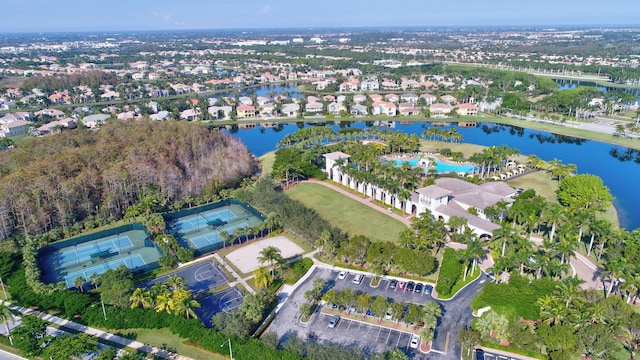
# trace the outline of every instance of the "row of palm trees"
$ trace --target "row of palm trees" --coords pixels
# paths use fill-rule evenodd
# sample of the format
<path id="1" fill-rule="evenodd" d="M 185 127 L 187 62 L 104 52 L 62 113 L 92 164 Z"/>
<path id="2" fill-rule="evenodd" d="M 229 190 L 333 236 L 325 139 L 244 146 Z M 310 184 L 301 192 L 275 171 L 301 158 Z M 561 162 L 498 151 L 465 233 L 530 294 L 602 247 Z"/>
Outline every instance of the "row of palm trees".
<path id="1" fill-rule="evenodd" d="M 268 214 L 264 221 L 262 221 L 253 226 L 247 226 L 235 228 L 232 233 L 223 230 L 218 234 L 223 242 L 223 246 L 226 247 L 228 242 L 230 245 L 241 242 L 242 239 L 248 240 L 252 240 L 258 237 L 263 237 L 268 234 L 281 227 L 281 222 L 277 213 L 273 212 Z"/>
<path id="2" fill-rule="evenodd" d="M 483 178 L 500 173 L 502 172 L 509 162 L 510 158 L 519 154 L 519 149 L 511 148 L 505 145 L 499 146 L 491 146 L 482 150 L 480 153 L 475 153 L 468 159 L 479 166 L 478 172 L 481 178 Z"/>
<path id="3" fill-rule="evenodd" d="M 455 142 L 458 143 L 463 141 L 463 136 L 455 127 L 441 129 L 440 127 L 431 126 L 421 134 L 421 137 L 433 141 Z"/>
<path id="4" fill-rule="evenodd" d="M 156 282 L 150 289 L 136 288 L 130 297 L 131 304 L 131 308 L 136 308 L 141 306 L 144 308 L 153 308 L 158 312 L 166 312 L 170 314 L 184 315 L 187 319 L 196 317 L 195 309 L 200 307 L 199 302 L 192 298 L 191 290 L 187 288 L 184 283 L 184 279 L 176 275 L 168 278 L 165 283 Z"/>

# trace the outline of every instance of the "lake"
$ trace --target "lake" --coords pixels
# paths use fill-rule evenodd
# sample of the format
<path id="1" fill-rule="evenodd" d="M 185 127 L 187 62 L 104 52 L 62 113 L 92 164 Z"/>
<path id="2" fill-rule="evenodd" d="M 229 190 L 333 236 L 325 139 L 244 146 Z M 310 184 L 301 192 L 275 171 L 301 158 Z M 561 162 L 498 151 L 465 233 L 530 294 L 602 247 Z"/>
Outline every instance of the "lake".
<path id="1" fill-rule="evenodd" d="M 615 197 L 614 204 L 618 212 L 621 226 L 629 230 L 640 228 L 640 191 L 636 190 L 640 173 L 640 152 L 622 147 L 594 141 L 578 139 L 535 130 L 531 130 L 512 126 L 488 123 L 479 123 L 477 127 L 468 128 L 456 127 L 464 137 L 464 142 L 488 146 L 505 144 L 510 147 L 519 149 L 522 154 L 534 154 L 547 161 L 557 158 L 565 164 L 571 163 L 576 164 L 579 172 L 599 175 Z M 307 127 L 311 125 L 300 123 L 282 124 L 275 128 L 266 128 L 243 129 L 232 132 L 246 144 L 251 152 L 259 156 L 275 149 L 275 145 L 287 134 L 295 132 L 301 127 Z M 396 122 L 396 131 L 419 135 L 431 125 L 426 122 L 409 123 L 405 125 Z M 372 123 L 342 123 L 345 127 L 364 128 Z M 335 130 L 341 126 L 328 123 Z"/>

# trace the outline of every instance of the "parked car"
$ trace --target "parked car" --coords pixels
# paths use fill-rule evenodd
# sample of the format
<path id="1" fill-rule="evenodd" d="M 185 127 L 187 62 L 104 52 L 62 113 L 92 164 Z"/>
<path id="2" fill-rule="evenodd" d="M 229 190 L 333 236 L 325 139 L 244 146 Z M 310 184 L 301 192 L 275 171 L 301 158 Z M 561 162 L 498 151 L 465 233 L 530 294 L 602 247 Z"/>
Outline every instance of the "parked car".
<path id="1" fill-rule="evenodd" d="M 400 281 L 397 286 L 397 289 L 400 290 L 404 290 L 406 284 L 404 283 L 406 282 Z"/>
<path id="2" fill-rule="evenodd" d="M 422 293 L 423 289 L 423 284 L 419 283 L 418 282 L 415 286 L 415 288 L 414 292 L 419 294 Z"/>
<path id="3" fill-rule="evenodd" d="M 413 292 L 415 287 L 415 283 L 411 281 L 407 283 L 406 290 L 410 292 Z"/>
<path id="4" fill-rule="evenodd" d="M 364 275 L 362 274 L 356 274 L 353 280 L 353 284 L 360 285 L 364 277 Z"/>
<path id="5" fill-rule="evenodd" d="M 333 316 L 329 322 L 328 325 L 329 328 L 335 328 L 337 325 L 340 319 L 340 317 L 336 315 L 337 316 Z"/>
<path id="6" fill-rule="evenodd" d="M 416 334 L 413 334 L 411 338 L 410 345 L 410 347 L 414 349 L 418 347 L 420 342 L 420 336 Z"/>
<path id="7" fill-rule="evenodd" d="M 392 318 L 392 310 L 393 309 L 389 308 L 386 313 L 384 317 L 385 320 L 391 320 Z"/>
<path id="8" fill-rule="evenodd" d="M 341 280 L 347 279 L 346 278 L 348 274 L 348 272 L 346 271 L 341 271 L 338 275 L 338 279 Z"/>
<path id="9" fill-rule="evenodd" d="M 484 360 L 484 351 L 481 349 L 476 349 L 475 354 L 475 359 L 478 360 Z"/>
<path id="10" fill-rule="evenodd" d="M 398 283 L 397 280 L 393 279 L 392 279 L 389 284 L 389 288 L 391 289 L 395 289 Z"/>
<path id="11" fill-rule="evenodd" d="M 431 294 L 433 287 L 430 285 L 425 285 L 424 290 L 424 294 L 429 295 Z"/>

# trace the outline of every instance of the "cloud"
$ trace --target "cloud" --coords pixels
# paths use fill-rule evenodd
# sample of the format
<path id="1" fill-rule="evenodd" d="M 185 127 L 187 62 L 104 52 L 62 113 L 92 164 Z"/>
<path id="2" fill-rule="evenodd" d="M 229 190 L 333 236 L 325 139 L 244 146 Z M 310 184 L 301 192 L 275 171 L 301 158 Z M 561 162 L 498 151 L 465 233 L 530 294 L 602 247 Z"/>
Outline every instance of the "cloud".
<path id="1" fill-rule="evenodd" d="M 165 15 L 162 17 L 165 22 L 170 20 L 171 16 L 169 15 Z"/>
<path id="2" fill-rule="evenodd" d="M 271 7 L 269 6 L 265 6 L 263 7 L 259 10 L 260 15 L 261 14 L 266 14 L 270 12 L 271 12 Z"/>

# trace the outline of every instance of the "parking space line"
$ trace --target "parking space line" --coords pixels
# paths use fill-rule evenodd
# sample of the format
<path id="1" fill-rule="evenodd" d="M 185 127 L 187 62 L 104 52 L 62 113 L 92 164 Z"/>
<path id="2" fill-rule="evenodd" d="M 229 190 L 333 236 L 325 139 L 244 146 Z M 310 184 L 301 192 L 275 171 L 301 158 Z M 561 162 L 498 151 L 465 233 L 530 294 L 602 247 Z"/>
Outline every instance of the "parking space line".
<path id="1" fill-rule="evenodd" d="M 381 327 L 379 327 L 379 330 L 376 336 L 376 339 L 374 340 L 377 340 L 379 336 L 381 331 L 383 328 Z"/>
<path id="2" fill-rule="evenodd" d="M 389 334 L 388 332 L 387 338 L 385 342 L 387 344 L 389 344 L 389 339 L 392 332 L 393 331 L 389 329 Z"/>
<path id="3" fill-rule="evenodd" d="M 351 324 L 354 322 L 350 320 L 349 323 L 348 328 L 347 326 L 347 330 L 349 330 L 351 325 Z"/>
<path id="4" fill-rule="evenodd" d="M 399 332 L 399 335 L 397 340 L 396 347 L 399 347 L 399 345 L 401 338 L 403 334 L 402 332 Z"/>

